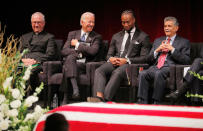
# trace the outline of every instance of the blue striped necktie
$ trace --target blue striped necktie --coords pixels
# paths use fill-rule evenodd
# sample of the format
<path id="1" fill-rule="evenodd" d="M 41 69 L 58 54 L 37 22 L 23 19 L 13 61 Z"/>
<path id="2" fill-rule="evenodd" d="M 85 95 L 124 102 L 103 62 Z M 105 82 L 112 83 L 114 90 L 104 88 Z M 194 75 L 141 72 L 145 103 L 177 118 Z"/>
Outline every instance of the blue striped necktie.
<path id="1" fill-rule="evenodd" d="M 85 42 L 85 38 L 86 34 L 85 32 L 81 37 L 80 40 L 83 42 Z"/>

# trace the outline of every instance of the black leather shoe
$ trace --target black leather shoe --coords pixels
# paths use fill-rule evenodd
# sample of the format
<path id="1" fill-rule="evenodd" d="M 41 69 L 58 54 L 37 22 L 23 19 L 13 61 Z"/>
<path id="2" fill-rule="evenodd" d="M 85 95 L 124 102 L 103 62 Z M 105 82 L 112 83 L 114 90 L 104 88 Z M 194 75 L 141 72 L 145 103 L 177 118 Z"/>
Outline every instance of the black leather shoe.
<path id="1" fill-rule="evenodd" d="M 165 96 L 167 99 L 177 100 L 180 95 L 181 95 L 179 91 L 177 89 L 176 91 L 169 94 Z"/>
<path id="2" fill-rule="evenodd" d="M 77 94 L 73 94 L 72 97 L 73 100 L 80 100 L 80 94 L 78 92 Z"/>
<path id="3" fill-rule="evenodd" d="M 158 105 L 162 104 L 159 102 L 161 101 L 154 100 L 153 104 Z"/>
<path id="4" fill-rule="evenodd" d="M 180 86 L 180 88 L 176 90 L 176 91 L 169 94 L 165 96 L 165 98 L 170 99 L 172 99 L 174 102 L 178 100 L 178 98 L 179 98 L 184 94 L 186 93 L 189 88 L 189 83 L 185 82 Z"/>
<path id="5" fill-rule="evenodd" d="M 102 98 L 97 96 L 98 97 L 88 97 L 87 100 L 89 102 L 94 102 L 92 103 L 100 102 L 104 102 L 106 101 Z"/>
<path id="6" fill-rule="evenodd" d="M 145 100 L 140 98 L 137 100 L 137 104 L 147 104 L 149 103 Z"/>

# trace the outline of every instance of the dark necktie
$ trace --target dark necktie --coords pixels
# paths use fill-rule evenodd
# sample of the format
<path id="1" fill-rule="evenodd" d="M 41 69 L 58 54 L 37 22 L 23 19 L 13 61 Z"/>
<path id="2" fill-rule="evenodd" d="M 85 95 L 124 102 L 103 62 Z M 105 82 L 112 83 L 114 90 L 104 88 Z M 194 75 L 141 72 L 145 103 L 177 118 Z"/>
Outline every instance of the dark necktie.
<path id="1" fill-rule="evenodd" d="M 168 51 L 164 51 L 164 53 L 163 51 L 159 57 L 157 67 L 159 70 L 162 66 L 163 68 L 163 66 L 165 62 L 165 61 Z M 170 44 L 170 40 L 172 39 L 168 38 L 167 40 L 167 44 Z"/>
<path id="2" fill-rule="evenodd" d="M 85 38 L 86 34 L 85 32 L 81 37 L 80 40 L 81 42 L 85 42 Z"/>
<path id="3" fill-rule="evenodd" d="M 125 57 L 126 54 L 128 50 L 129 44 L 130 46 L 131 38 L 131 34 L 130 33 L 132 32 L 128 31 L 127 34 L 128 32 L 128 37 L 125 44 L 125 48 L 121 56 L 121 57 Z"/>

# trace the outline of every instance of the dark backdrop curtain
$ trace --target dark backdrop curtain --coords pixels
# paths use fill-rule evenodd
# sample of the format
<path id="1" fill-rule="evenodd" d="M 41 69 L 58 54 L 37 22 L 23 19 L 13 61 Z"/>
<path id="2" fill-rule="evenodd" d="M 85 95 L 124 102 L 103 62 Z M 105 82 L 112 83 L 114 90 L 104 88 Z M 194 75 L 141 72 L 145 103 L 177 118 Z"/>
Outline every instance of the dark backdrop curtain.
<path id="1" fill-rule="evenodd" d="M 8 2 L 1 6 L 0 11 L 0 20 L 2 24 L 7 26 L 6 32 L 10 34 L 15 34 L 19 36 L 26 32 L 31 31 L 30 18 L 31 14 L 36 11 L 40 11 L 45 14 L 46 18 L 46 31 L 53 33 L 58 38 L 66 40 L 69 31 L 77 29 L 80 29 L 80 17 L 83 12 L 90 11 L 96 14 L 96 20 L 95 31 L 103 35 L 103 39 L 111 40 L 112 35 L 122 29 L 120 19 L 120 15 L 123 10 L 130 9 L 134 10 L 137 17 L 137 22 L 140 28 L 144 31 L 150 35 L 151 41 L 160 36 L 164 35 L 163 28 L 163 21 L 164 17 L 169 16 L 175 16 L 179 21 L 180 25 L 179 34 L 193 42 L 203 42 L 203 32 L 202 34 L 203 26 L 203 12 L 201 8 L 203 5 L 201 0 L 101 0 L 103 1 L 97 0 L 85 1 L 81 2 L 76 0 L 69 3 L 71 1 L 59 1 L 61 0 L 53 1 L 28 1 L 27 3 L 23 3 L 18 1 Z"/>

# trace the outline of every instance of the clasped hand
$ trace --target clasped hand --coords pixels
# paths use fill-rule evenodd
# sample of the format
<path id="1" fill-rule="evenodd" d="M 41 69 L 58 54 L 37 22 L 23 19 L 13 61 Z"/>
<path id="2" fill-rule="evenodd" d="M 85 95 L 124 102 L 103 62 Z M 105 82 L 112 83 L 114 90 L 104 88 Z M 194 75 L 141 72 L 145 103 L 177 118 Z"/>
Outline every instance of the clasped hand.
<path id="1" fill-rule="evenodd" d="M 175 48 L 171 45 L 170 44 L 168 41 L 167 44 L 165 39 L 164 41 L 162 41 L 161 45 L 155 50 L 157 53 L 160 52 L 168 52 L 173 50 Z"/>
<path id="2" fill-rule="evenodd" d="M 78 42 L 78 40 L 76 39 L 72 39 L 71 42 L 71 46 L 74 46 L 75 47 Z"/>
<path id="3" fill-rule="evenodd" d="M 109 58 L 109 61 L 115 66 L 122 66 L 122 65 L 127 63 L 127 59 L 126 58 L 122 58 L 113 57 Z"/>
<path id="4" fill-rule="evenodd" d="M 32 65 L 37 63 L 37 61 L 33 59 L 29 58 L 25 58 L 23 59 L 22 60 L 23 64 L 26 66 Z"/>

